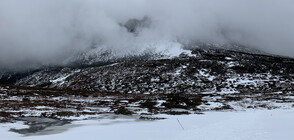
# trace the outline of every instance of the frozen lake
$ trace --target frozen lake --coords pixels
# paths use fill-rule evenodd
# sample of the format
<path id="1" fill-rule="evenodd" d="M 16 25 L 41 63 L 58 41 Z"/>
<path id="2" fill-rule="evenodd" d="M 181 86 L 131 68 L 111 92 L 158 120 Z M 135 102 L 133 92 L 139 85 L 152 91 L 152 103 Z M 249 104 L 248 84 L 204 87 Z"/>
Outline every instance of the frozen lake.
<path id="1" fill-rule="evenodd" d="M 278 140 L 292 140 L 294 137 L 293 129 L 294 131 L 294 109 L 283 110 L 252 110 L 232 112 L 207 112 L 202 115 L 183 115 L 177 116 L 163 115 L 159 115 L 159 117 L 165 117 L 165 120 L 147 121 L 140 120 L 136 117 L 127 117 L 109 118 L 80 121 L 76 121 L 71 124 L 63 125 L 65 126 L 52 127 L 34 135 L 25 136 L 7 131 L 11 128 L 27 127 L 20 123 L 8 124 L 0 124 L 0 131 L 1 139 L 6 140 L 63 140 L 67 139 L 74 140 L 82 140 L 80 139 L 95 140 L 99 139 L 104 140 L 116 140 L 118 139 L 139 140 L 193 140 L 197 139 L 204 140 Z"/>

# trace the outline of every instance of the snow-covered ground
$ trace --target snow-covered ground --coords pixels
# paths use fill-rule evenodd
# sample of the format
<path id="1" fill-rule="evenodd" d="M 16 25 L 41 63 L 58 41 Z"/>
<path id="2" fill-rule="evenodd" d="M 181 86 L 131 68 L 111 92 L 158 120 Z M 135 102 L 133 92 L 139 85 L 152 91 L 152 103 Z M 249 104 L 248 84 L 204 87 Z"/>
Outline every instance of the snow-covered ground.
<path id="1" fill-rule="evenodd" d="M 165 117 L 165 120 L 147 121 L 139 120 L 135 117 L 103 118 L 105 119 L 78 121 L 71 123 L 73 124 L 48 129 L 38 135 L 32 136 L 24 136 L 8 131 L 11 127 L 25 127 L 19 123 L 11 124 L 0 124 L 0 133 L 1 139 L 6 140 L 57 140 L 61 139 L 80 140 L 80 139 L 95 140 L 99 139 L 104 140 L 126 140 L 124 139 L 133 140 L 193 140 L 197 139 L 202 140 L 292 140 L 294 137 L 293 129 L 294 131 L 294 109 L 290 109 L 284 110 L 280 109 L 278 110 L 248 110 L 243 112 L 239 111 L 235 112 L 207 112 L 202 115 L 183 115 L 177 116 L 161 115 L 158 117 Z"/>

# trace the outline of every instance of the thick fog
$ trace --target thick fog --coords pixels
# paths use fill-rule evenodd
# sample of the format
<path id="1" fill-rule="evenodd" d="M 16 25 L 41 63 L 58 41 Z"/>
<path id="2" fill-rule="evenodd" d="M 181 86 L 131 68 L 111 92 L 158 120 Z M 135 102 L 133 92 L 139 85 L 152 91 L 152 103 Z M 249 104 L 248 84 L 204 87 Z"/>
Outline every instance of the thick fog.
<path id="1" fill-rule="evenodd" d="M 151 46 L 156 48 L 156 44 L 165 44 L 161 42 L 176 42 L 179 38 L 183 40 L 191 40 L 223 44 L 232 42 L 255 47 L 269 53 L 287 56 L 294 57 L 294 0 L 0 0 L 0 69 L 23 69 L 42 66 L 43 65 L 65 65 L 73 55 L 82 52 L 90 47 L 105 47 L 121 54 L 125 54 L 146 49 Z M 122 25 L 130 19 L 143 19 L 144 16 L 150 17 L 152 24 L 146 28 L 142 28 L 138 34 L 131 33 Z"/>

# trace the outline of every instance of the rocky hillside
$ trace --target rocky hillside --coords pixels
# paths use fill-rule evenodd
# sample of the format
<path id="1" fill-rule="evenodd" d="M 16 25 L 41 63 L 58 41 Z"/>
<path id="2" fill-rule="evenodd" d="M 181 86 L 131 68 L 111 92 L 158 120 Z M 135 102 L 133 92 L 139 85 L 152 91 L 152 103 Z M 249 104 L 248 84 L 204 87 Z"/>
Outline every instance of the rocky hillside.
<path id="1" fill-rule="evenodd" d="M 103 66 L 96 66 L 80 68 L 51 68 L 30 73 L 16 80 L 14 85 L 27 86 L 34 86 L 50 88 L 93 91 L 128 93 L 143 94 L 174 93 L 183 93 L 192 94 L 205 93 L 209 94 L 214 93 L 260 93 L 283 92 L 293 93 L 294 89 L 294 59 L 275 56 L 249 53 L 238 51 L 211 47 L 201 48 L 192 49 L 190 55 L 184 53 L 177 57 L 171 59 L 149 60 L 141 60 L 121 62 Z"/>
<path id="2" fill-rule="evenodd" d="M 0 76 L 0 123 L 5 122 L 24 121 L 29 124 L 31 128 L 37 127 L 40 131 L 51 125 L 51 120 L 47 124 L 34 122 L 37 118 L 41 120 L 49 118 L 53 119 L 57 123 L 99 117 L 103 114 L 109 114 L 138 115 L 139 118 L 145 120 L 164 119 L 152 116 L 158 114 L 168 114 L 172 115 L 187 114 L 201 114 L 206 111 L 215 110 L 229 110 L 266 109 L 278 109 L 276 108 L 288 109 L 294 107 L 294 59 L 268 55 L 263 55 L 255 51 L 248 53 L 248 51 L 241 51 L 223 48 L 207 47 L 204 48 L 200 47 L 182 54 L 180 56 L 168 59 L 125 59 L 125 61 L 113 61 L 110 63 L 101 63 L 98 65 L 88 65 L 77 67 L 65 67 L 41 69 L 24 73 L 10 73 Z M 11 130 L 20 133 L 28 131 L 28 129 Z"/>

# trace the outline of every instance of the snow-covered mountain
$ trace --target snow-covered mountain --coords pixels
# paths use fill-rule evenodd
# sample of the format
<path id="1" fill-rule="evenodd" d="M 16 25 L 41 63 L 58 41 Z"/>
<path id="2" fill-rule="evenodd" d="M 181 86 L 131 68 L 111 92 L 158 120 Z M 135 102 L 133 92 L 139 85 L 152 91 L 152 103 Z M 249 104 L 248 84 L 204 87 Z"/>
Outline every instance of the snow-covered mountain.
<path id="1" fill-rule="evenodd" d="M 252 109 L 289 109 L 294 107 L 293 92 L 294 94 L 294 59 L 277 56 L 263 54 L 257 51 L 253 50 L 249 52 L 243 49 L 239 51 L 207 44 L 192 49 L 180 50 L 175 47 L 177 51 L 165 52 L 159 55 L 150 53 L 145 58 L 132 56 L 121 59 L 111 59 L 97 63 L 88 64 L 82 65 L 78 64 L 74 66 L 45 68 L 33 71 L 22 73 L 8 73 L 2 75 L 0 87 L 0 122 L 12 122 L 17 120 L 24 121 L 29 124 L 32 124 L 29 129 L 24 129 L 14 130 L 14 132 L 25 134 L 29 131 L 37 132 L 57 123 L 67 123 L 73 119 L 78 120 L 98 117 L 102 114 L 119 114 L 128 115 L 132 114 L 137 115 L 142 120 L 146 120 L 164 119 L 152 116 L 156 114 L 169 114 L 173 115 L 186 114 L 201 114 L 204 112 L 214 110 L 234 110 L 238 111 Z M 45 120 L 49 118 L 49 122 L 36 123 L 36 122 Z M 35 127 L 39 129 L 35 131 Z M 175 54 L 181 52 L 181 54 Z"/>
<path id="2" fill-rule="evenodd" d="M 129 93 L 144 94 L 171 93 L 186 93 L 190 94 L 205 93 L 231 93 L 254 92 L 293 92 L 294 82 L 294 59 L 268 55 L 260 54 L 261 52 L 253 50 L 249 53 L 246 49 L 242 51 L 236 51 L 242 47 L 234 49 L 220 47 L 216 47 L 212 45 L 205 45 L 189 50 L 184 50 L 183 53 L 175 57 L 165 57 L 159 54 L 153 55 L 150 53 L 144 57 L 136 56 L 126 57 L 123 59 L 108 59 L 104 61 L 100 61 L 99 65 L 90 65 L 96 63 L 91 63 L 82 67 L 71 67 L 49 68 L 44 69 L 14 77 L 14 85 L 25 86 L 34 86 L 51 88 L 110 92 Z M 111 56 L 111 53 L 99 56 Z M 84 61 L 90 60 L 85 58 Z"/>

